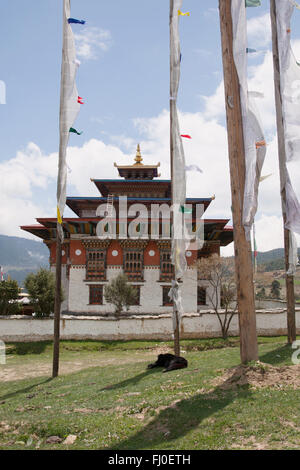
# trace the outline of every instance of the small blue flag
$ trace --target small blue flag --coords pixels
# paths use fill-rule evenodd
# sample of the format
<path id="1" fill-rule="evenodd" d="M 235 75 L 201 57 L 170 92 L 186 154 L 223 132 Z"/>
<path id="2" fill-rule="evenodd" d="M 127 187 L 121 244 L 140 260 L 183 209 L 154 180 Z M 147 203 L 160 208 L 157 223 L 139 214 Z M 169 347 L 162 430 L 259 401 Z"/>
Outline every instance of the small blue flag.
<path id="1" fill-rule="evenodd" d="M 83 20 L 78 20 L 73 18 L 69 18 L 68 21 L 69 24 L 80 24 L 84 25 L 86 22 Z"/>

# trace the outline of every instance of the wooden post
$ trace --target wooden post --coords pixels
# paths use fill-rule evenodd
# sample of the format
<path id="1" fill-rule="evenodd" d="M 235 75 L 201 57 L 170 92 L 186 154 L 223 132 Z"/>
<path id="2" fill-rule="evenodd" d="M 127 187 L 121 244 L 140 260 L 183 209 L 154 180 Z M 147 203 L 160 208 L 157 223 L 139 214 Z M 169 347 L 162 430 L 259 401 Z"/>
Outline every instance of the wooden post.
<path id="1" fill-rule="evenodd" d="M 54 378 L 58 376 L 59 366 L 59 354 L 60 332 L 60 321 L 61 299 L 61 271 L 62 251 L 62 247 L 61 240 L 59 235 L 58 226 L 58 221 L 57 224 L 56 249 L 56 276 L 55 295 L 54 318 L 54 328 L 53 351 L 53 362 L 52 377 Z"/>
<path id="2" fill-rule="evenodd" d="M 275 97 L 276 109 L 278 147 L 280 178 L 282 209 L 284 230 L 285 268 L 287 272 L 289 268 L 289 250 L 290 231 L 285 228 L 286 218 L 286 193 L 285 184 L 286 168 L 285 137 L 283 120 L 282 99 L 280 81 L 280 69 L 278 43 L 276 5 L 275 0 L 271 0 L 270 5 L 272 32 L 272 44 L 273 54 L 274 76 Z M 296 339 L 295 299 L 294 286 L 294 277 L 286 275 L 287 318 L 288 342 L 291 345 Z"/>
<path id="3" fill-rule="evenodd" d="M 241 362 L 245 363 L 258 359 L 258 354 L 256 324 L 256 317 L 254 295 L 253 272 L 251 253 L 251 242 L 246 240 L 245 232 L 242 221 L 243 209 L 243 200 L 245 180 L 245 156 L 240 98 L 239 83 L 233 56 L 233 37 L 231 7 L 231 0 L 219 0 L 221 34 L 225 93 L 230 171 L 232 200 L 232 211 L 234 234 L 235 264 L 239 321 Z"/>
<path id="4" fill-rule="evenodd" d="M 171 79 L 172 81 L 172 70 L 171 59 L 170 61 L 170 163 L 171 183 L 172 187 L 171 194 L 171 208 L 173 205 L 173 172 L 174 152 L 173 137 L 172 133 L 173 125 L 174 114 L 176 113 L 176 102 L 172 99 Z M 178 313 L 176 309 L 175 303 L 173 300 L 173 320 L 175 317 L 174 339 L 174 353 L 176 356 L 180 356 L 180 333 Z M 170 16 L 169 20 L 170 28 L 170 44 L 171 42 L 171 25 L 173 9 L 173 0 L 170 0 Z M 174 221 L 173 213 L 172 212 L 171 219 L 171 230 L 173 235 L 174 227 L 173 225 Z M 176 266 L 174 264 L 174 273 L 173 280 L 177 280 Z"/>

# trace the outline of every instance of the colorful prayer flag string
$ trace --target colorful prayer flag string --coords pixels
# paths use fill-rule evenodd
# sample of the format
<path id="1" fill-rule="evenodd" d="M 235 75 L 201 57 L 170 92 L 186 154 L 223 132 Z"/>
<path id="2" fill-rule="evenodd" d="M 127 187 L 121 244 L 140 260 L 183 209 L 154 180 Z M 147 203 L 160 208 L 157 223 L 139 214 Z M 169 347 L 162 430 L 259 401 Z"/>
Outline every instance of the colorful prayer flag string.
<path id="1" fill-rule="evenodd" d="M 259 182 L 262 182 L 274 174 L 270 174 L 260 177 Z"/>
<path id="2" fill-rule="evenodd" d="M 190 13 L 188 12 L 184 12 L 186 13 L 181 12 L 181 10 L 178 10 L 178 16 L 190 16 Z"/>
<path id="3" fill-rule="evenodd" d="M 59 208 L 57 205 L 57 220 L 60 225 L 62 225 L 62 219 Z"/>
<path id="4" fill-rule="evenodd" d="M 261 6 L 261 1 L 259 0 L 245 0 L 245 6 L 248 7 L 254 7 Z"/>
<path id="5" fill-rule="evenodd" d="M 80 24 L 84 25 L 86 22 L 83 20 L 78 20 L 74 18 L 69 18 L 68 21 L 69 24 Z"/>
<path id="6" fill-rule="evenodd" d="M 180 206 L 180 212 L 184 213 L 182 214 L 186 213 L 190 214 L 192 213 L 192 209 L 191 208 L 187 208 L 184 206 Z"/>
<path id="7" fill-rule="evenodd" d="M 256 149 L 258 149 L 266 146 L 266 144 L 265 140 L 260 141 L 256 142 Z"/>
<path id="8" fill-rule="evenodd" d="M 78 132 L 76 129 L 71 127 L 69 131 L 71 133 L 76 133 L 77 135 L 81 135 L 82 133 L 83 132 Z"/>
<path id="9" fill-rule="evenodd" d="M 289 0 L 291 4 L 297 8 L 299 11 L 300 9 L 300 5 L 296 2 L 293 0 Z"/>
<path id="10" fill-rule="evenodd" d="M 196 171 L 202 173 L 203 173 L 202 169 L 199 166 L 195 165 L 187 165 L 189 166 L 185 166 L 185 170 L 188 171 Z"/>

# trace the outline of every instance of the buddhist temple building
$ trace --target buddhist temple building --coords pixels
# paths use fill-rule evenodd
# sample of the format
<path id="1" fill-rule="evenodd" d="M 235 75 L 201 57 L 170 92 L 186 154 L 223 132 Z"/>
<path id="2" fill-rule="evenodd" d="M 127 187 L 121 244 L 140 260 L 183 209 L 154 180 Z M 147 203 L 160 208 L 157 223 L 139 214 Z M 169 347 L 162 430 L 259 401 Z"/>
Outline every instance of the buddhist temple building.
<path id="1" fill-rule="evenodd" d="M 119 175 L 117 179 L 91 179 L 99 194 L 94 197 L 67 197 L 67 206 L 75 213 L 74 217 L 63 218 L 64 240 L 62 255 L 62 274 L 64 294 L 62 313 L 73 315 L 105 315 L 114 311 L 114 307 L 105 301 L 104 288 L 110 281 L 120 273 L 126 273 L 129 282 L 137 288 L 138 294 L 136 304 L 131 306 L 129 312 L 137 314 L 158 314 L 172 312 L 172 306 L 168 294 L 173 276 L 173 267 L 171 263 L 171 244 L 170 233 L 164 230 L 162 218 L 158 218 L 159 233 L 154 238 L 149 234 L 151 226 L 151 209 L 154 204 L 171 206 L 171 180 L 159 179 L 159 165 L 145 165 L 138 145 L 135 160 L 132 165 L 122 166 L 114 164 Z M 220 253 L 220 247 L 228 245 L 233 239 L 233 229 L 227 226 L 229 219 L 206 219 L 204 217 L 204 243 L 201 249 L 186 250 L 186 256 L 188 268 L 182 280 L 182 299 L 185 312 L 194 312 L 211 307 L 208 294 L 209 284 L 207 280 L 202 279 L 196 265 L 197 259 L 215 253 Z M 37 218 L 38 225 L 23 226 L 20 228 L 42 239 L 49 249 L 51 270 L 55 271 L 56 255 L 56 218 Z M 192 210 L 193 221 L 196 205 L 201 204 L 205 213 L 214 198 L 187 198 L 186 203 Z M 135 227 L 137 236 L 129 236 L 129 227 L 137 217 L 140 207 L 145 207 L 144 212 Z M 121 211 L 121 205 L 126 198 L 127 204 L 127 215 Z M 107 220 L 114 222 L 114 236 L 111 236 L 110 226 Z M 105 229 L 100 233 L 107 232 L 107 236 L 99 236 L 99 227 Z"/>

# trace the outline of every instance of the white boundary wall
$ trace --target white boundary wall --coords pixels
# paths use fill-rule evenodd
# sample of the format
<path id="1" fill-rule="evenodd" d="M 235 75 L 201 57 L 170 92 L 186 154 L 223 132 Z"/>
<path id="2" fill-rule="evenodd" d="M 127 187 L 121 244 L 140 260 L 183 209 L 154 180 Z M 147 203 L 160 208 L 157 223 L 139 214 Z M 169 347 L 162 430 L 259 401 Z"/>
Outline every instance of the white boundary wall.
<path id="1" fill-rule="evenodd" d="M 142 315 L 127 317 L 117 320 L 112 317 L 74 317 L 67 316 L 61 318 L 61 339 L 70 339 L 118 340 L 147 339 L 168 340 L 172 339 L 172 319 L 170 314 L 164 314 L 156 316 Z M 50 340 L 53 336 L 53 318 L 39 319 L 24 316 L 0 317 L 0 340 L 7 341 L 29 341 Z M 206 312 L 201 314 L 197 313 L 187 314 L 183 316 L 181 331 L 181 338 L 190 338 L 217 337 L 221 335 L 219 323 L 216 314 Z M 287 334 L 287 317 L 285 309 L 276 311 L 257 311 L 257 327 L 258 335 L 267 336 Z M 235 315 L 230 326 L 229 335 L 235 336 L 239 334 L 237 314 Z M 300 309 L 296 310 L 296 318 L 297 334 L 300 334 Z"/>

